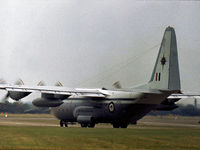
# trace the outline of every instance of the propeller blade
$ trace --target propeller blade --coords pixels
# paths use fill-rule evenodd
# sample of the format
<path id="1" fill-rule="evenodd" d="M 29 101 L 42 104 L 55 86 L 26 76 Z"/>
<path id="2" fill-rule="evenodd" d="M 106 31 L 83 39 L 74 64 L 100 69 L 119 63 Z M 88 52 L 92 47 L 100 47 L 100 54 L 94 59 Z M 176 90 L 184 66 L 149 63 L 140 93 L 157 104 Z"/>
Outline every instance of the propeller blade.
<path id="1" fill-rule="evenodd" d="M 15 82 L 15 85 L 24 85 L 24 84 L 23 80 L 19 79 Z"/>
<path id="2" fill-rule="evenodd" d="M 3 103 L 8 102 L 9 95 L 8 91 L 7 93 L 0 101 L 0 103 Z"/>
<path id="3" fill-rule="evenodd" d="M 6 84 L 6 81 L 4 79 L 0 79 L 0 84 Z"/>
<path id="4" fill-rule="evenodd" d="M 37 85 L 38 86 L 45 86 L 46 85 L 44 81 L 40 81 Z"/>
<path id="5" fill-rule="evenodd" d="M 56 82 L 55 86 L 63 86 L 63 84 L 62 83 L 58 81 L 59 82 Z"/>
<path id="6" fill-rule="evenodd" d="M 114 83 L 113 86 L 113 87 L 117 89 L 121 89 L 122 88 L 121 85 L 119 81 L 118 81 Z"/>

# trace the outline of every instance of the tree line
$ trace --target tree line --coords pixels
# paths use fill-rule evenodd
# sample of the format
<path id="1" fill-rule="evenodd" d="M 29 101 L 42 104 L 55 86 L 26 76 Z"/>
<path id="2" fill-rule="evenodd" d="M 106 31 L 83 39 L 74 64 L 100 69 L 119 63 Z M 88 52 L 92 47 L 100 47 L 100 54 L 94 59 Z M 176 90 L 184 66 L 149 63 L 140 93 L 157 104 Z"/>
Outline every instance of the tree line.
<path id="1" fill-rule="evenodd" d="M 148 114 L 151 115 L 155 115 L 153 116 L 160 115 L 168 115 L 170 114 L 184 116 L 200 116 L 200 108 L 193 106 L 195 105 L 188 104 L 190 105 L 184 105 L 180 104 L 178 105 L 179 107 L 171 111 L 153 111 Z"/>
<path id="2" fill-rule="evenodd" d="M 32 114 L 37 113 L 50 113 L 50 109 L 48 108 L 43 108 L 35 107 L 34 105 L 26 103 L 22 103 L 18 102 L 10 103 L 6 101 L 5 103 L 0 103 L 0 112 L 13 113 L 34 113 Z"/>

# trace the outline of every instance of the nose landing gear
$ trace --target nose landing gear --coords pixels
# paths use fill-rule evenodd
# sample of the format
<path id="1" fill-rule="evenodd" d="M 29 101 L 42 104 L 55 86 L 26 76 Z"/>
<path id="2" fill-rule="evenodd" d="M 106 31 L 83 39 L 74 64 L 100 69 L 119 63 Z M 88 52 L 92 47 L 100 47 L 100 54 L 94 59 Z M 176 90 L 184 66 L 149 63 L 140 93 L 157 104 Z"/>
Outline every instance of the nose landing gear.
<path id="1" fill-rule="evenodd" d="M 68 127 L 68 123 L 66 121 L 62 120 L 60 120 L 60 127 L 64 127 L 62 126 Z"/>

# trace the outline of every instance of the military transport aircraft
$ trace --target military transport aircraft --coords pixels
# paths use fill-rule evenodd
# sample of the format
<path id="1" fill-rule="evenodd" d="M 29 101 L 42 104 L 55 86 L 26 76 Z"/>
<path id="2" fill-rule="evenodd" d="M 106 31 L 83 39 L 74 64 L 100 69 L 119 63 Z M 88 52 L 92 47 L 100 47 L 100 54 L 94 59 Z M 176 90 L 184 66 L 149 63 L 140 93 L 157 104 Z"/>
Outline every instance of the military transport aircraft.
<path id="1" fill-rule="evenodd" d="M 159 51 L 152 75 L 149 82 L 141 86 L 137 86 L 132 88 L 109 90 L 104 88 L 100 89 L 76 88 L 69 88 L 61 86 L 39 86 L 33 87 L 22 85 L 16 85 L 0 84 L 0 89 L 5 90 L 8 92 L 6 96 L 11 98 L 17 101 L 27 96 L 33 92 L 41 92 L 41 97 L 34 100 L 32 102 L 35 106 L 42 107 L 50 107 L 53 113 L 60 121 L 60 126 L 67 126 L 67 124 L 77 122 L 81 124 L 81 127 L 94 127 L 98 123 L 111 123 L 114 128 L 126 128 L 130 122 L 134 123 L 152 110 L 172 110 L 178 107 L 174 103 L 184 96 L 181 92 L 178 59 L 176 37 L 174 29 L 170 26 L 166 28 Z"/>

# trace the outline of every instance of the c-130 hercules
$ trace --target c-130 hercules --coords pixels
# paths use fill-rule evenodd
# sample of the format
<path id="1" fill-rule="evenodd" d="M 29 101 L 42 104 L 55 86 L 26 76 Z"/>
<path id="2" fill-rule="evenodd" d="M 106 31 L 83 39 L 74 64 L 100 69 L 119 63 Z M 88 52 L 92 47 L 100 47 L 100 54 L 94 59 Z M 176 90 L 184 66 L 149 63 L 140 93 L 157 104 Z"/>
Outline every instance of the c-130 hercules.
<path id="1" fill-rule="evenodd" d="M 0 84 L 0 89 L 5 90 L 9 93 L 5 96 L 11 98 L 17 101 L 27 96 L 33 92 L 41 92 L 41 97 L 34 100 L 32 102 L 35 106 L 42 107 L 50 107 L 53 113 L 60 121 L 60 126 L 67 126 L 67 124 L 77 122 L 81 124 L 81 127 L 94 127 L 98 123 L 111 123 L 114 128 L 127 128 L 129 123 L 135 123 L 145 115 L 153 110 L 171 110 L 177 108 L 175 102 L 184 96 L 181 93 L 178 59 L 177 47 L 175 31 L 172 27 L 167 27 L 164 34 L 157 58 L 150 81 L 146 84 L 133 88 L 120 89 L 116 90 L 100 89 L 92 89 L 68 88 L 59 86 L 41 86 L 31 87 L 23 85 L 14 85 Z"/>

